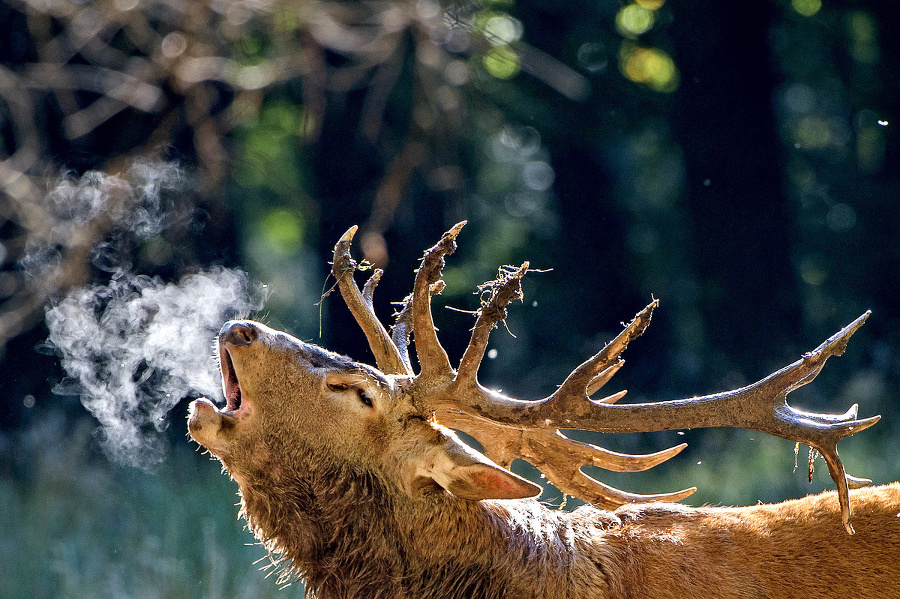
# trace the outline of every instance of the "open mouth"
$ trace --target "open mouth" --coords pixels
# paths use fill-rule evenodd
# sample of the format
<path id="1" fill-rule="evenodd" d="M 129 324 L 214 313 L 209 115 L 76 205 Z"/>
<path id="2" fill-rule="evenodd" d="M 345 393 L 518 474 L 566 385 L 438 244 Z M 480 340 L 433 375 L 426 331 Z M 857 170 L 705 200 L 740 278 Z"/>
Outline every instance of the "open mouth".
<path id="1" fill-rule="evenodd" d="M 231 413 L 239 411 L 242 405 L 242 392 L 230 353 L 225 348 L 220 346 L 219 350 L 220 354 L 220 362 L 223 378 L 223 388 L 226 404 L 222 412 Z"/>

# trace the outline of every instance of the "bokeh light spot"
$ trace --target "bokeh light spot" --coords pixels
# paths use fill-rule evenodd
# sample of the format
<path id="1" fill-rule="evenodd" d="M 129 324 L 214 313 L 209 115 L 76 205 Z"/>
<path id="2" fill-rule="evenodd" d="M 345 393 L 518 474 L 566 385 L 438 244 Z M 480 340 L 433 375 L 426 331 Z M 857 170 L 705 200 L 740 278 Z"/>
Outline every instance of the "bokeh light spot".
<path id="1" fill-rule="evenodd" d="M 819 150 L 829 146 L 832 142 L 832 131 L 828 120 L 819 116 L 809 116 L 801 119 L 797 124 L 794 131 L 794 136 L 795 140 L 802 148 L 815 150 Z"/>
<path id="2" fill-rule="evenodd" d="M 541 147 L 541 137 L 539 132 L 535 128 L 528 126 L 517 126 L 507 125 L 501 131 L 497 139 L 502 146 L 514 152 L 517 156 L 524 157 L 530 157 L 537 153 Z M 505 152 L 501 154 L 494 153 L 500 158 L 509 160 L 514 158 Z"/>
<path id="3" fill-rule="evenodd" d="M 806 283 L 813 286 L 818 286 L 824 283 L 827 279 L 829 273 L 826 265 L 822 258 L 816 255 L 808 255 L 802 258 L 799 268 L 801 279 Z"/>
<path id="4" fill-rule="evenodd" d="M 437 18 L 443 13 L 440 5 L 438 2 L 431 0 L 418 0 L 415 5 L 416 12 L 419 18 L 425 20 L 429 20 Z"/>
<path id="5" fill-rule="evenodd" d="M 601 43 L 595 42 L 590 42 L 580 45 L 577 56 L 579 66 L 590 73 L 598 73 L 602 71 L 607 67 L 608 59 L 605 46 Z"/>
<path id="6" fill-rule="evenodd" d="M 444 73 L 445 80 L 451 85 L 456 86 L 461 86 L 467 83 L 470 77 L 469 67 L 463 60 L 451 60 L 445 68 Z"/>
<path id="7" fill-rule="evenodd" d="M 555 178 L 555 173 L 553 167 L 546 162 L 537 160 L 526 163 L 523 169 L 523 179 L 526 186 L 530 189 L 536 191 L 546 191 L 553 185 Z"/>
<path id="8" fill-rule="evenodd" d="M 256 90 L 264 88 L 272 82 L 273 76 L 268 65 L 264 63 L 263 64 L 246 66 L 239 69 L 236 74 L 235 83 L 245 90 Z"/>
<path id="9" fill-rule="evenodd" d="M 179 32 L 171 32 L 163 38 L 160 44 L 161 51 L 166 58 L 173 59 L 183 54 L 187 48 L 187 39 Z"/>
<path id="10" fill-rule="evenodd" d="M 807 85 L 800 83 L 792 83 L 784 92 L 783 97 L 783 101 L 786 107 L 793 112 L 800 114 L 807 114 L 813 111 L 816 105 L 817 100 L 815 92 Z"/>
<path id="11" fill-rule="evenodd" d="M 122 12 L 126 12 L 135 9 L 139 4 L 139 0 L 114 0 L 113 3 L 116 9 Z"/>
<path id="12" fill-rule="evenodd" d="M 843 203 L 837 203 L 830 208 L 826 216 L 826 224 L 833 232 L 844 232 L 852 229 L 855 225 L 857 220 L 857 216 L 853 207 Z"/>
<path id="13" fill-rule="evenodd" d="M 517 41 L 522 37 L 523 29 L 521 22 L 507 15 L 499 15 L 488 18 L 484 26 L 484 31 L 486 39 L 492 43 L 503 44 L 508 44 Z"/>
<path id="14" fill-rule="evenodd" d="M 504 200 L 504 206 L 508 214 L 514 217 L 521 218 L 529 218 L 535 215 L 544 208 L 547 198 L 546 194 L 540 193 L 536 193 L 532 190 L 528 191 L 516 192 L 508 194 Z"/>
<path id="15" fill-rule="evenodd" d="M 292 255 L 299 250 L 303 242 L 304 222 L 299 214 L 295 211 L 287 209 L 274 209 L 265 214 L 260 224 L 266 244 L 271 250 L 281 255 Z"/>
<path id="16" fill-rule="evenodd" d="M 494 46 L 488 53 L 483 56 L 482 61 L 485 70 L 491 75 L 496 78 L 505 80 L 513 78 L 520 71 L 520 62 L 519 57 L 512 49 L 507 46 Z"/>
<path id="17" fill-rule="evenodd" d="M 866 43 L 874 42 L 876 40 L 877 26 L 872 16 L 865 12 L 861 11 L 857 11 L 852 13 L 849 19 L 849 24 L 850 32 L 855 41 Z"/>
<path id="18" fill-rule="evenodd" d="M 819 12 L 822 6 L 822 0 L 791 0 L 791 7 L 799 14 L 806 17 L 810 17 L 813 16 Z"/>
<path id="19" fill-rule="evenodd" d="M 849 53 L 856 62 L 872 64 L 878 61 L 880 52 L 877 40 L 878 27 L 874 18 L 865 11 L 853 11 L 847 18 L 847 24 L 850 41 Z"/>
<path id="20" fill-rule="evenodd" d="M 620 53 L 620 67 L 624 75 L 629 79 L 637 83 L 645 85 L 658 92 L 670 93 L 675 91 L 678 87 L 680 80 L 679 72 L 672 58 L 662 50 L 655 48 L 644 48 L 626 44 Z"/>
<path id="21" fill-rule="evenodd" d="M 639 4 L 630 4 L 621 8 L 617 14 L 615 20 L 616 27 L 620 34 L 626 37 L 634 38 L 650 30 L 653 26 L 655 22 L 655 13 Z"/>

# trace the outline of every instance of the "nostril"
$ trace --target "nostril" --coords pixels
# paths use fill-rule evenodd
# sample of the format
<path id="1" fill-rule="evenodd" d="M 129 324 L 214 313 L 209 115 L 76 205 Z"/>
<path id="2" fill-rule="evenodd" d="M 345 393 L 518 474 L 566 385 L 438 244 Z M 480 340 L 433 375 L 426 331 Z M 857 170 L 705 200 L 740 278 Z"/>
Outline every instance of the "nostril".
<path id="1" fill-rule="evenodd" d="M 220 339 L 225 342 L 234 346 L 248 346 L 255 342 L 259 336 L 259 329 L 251 323 L 245 322 L 232 322 L 226 324 L 220 333 Z"/>

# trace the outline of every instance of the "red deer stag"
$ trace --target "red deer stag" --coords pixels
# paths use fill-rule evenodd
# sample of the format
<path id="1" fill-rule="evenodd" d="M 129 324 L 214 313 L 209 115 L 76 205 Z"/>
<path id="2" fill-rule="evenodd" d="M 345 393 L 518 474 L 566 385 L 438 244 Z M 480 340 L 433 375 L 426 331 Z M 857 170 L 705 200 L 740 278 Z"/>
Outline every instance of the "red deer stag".
<path id="1" fill-rule="evenodd" d="M 380 274 L 377 270 L 361 292 L 352 278 L 357 265 L 349 255 L 352 227 L 335 246 L 333 272 L 345 301 L 366 334 L 379 367 L 373 368 L 248 320 L 227 322 L 217 340 L 227 405 L 220 409 L 204 398 L 191 404 L 189 434 L 218 458 L 240 487 L 241 513 L 287 575 L 305 578 L 307 595 L 325 598 L 765 598 L 900 597 L 900 485 L 858 489 L 871 481 L 847 476 L 836 450 L 837 441 L 873 425 L 879 417 L 857 419 L 855 406 L 843 415 L 805 413 L 788 406 L 785 394 L 813 379 L 829 357 L 840 353 L 869 314 L 864 314 L 800 360 L 742 389 L 684 400 L 627 405 L 615 403 L 625 392 L 591 399 L 622 365 L 621 352 L 648 325 L 656 300 L 639 313 L 614 340 L 574 370 L 553 394 L 539 402 L 514 399 L 481 386 L 476 378 L 490 331 L 505 318 L 507 304 L 521 296 L 520 280 L 529 267 L 502 269 L 498 279 L 486 285 L 469 344 L 455 369 L 436 336 L 430 308 L 431 296 L 440 291 L 444 256 L 454 251 L 461 222 L 425 253 L 411 293 L 390 335 L 373 313 L 371 297 Z M 809 445 L 823 455 L 838 491 L 777 504 L 735 508 L 689 507 L 665 503 L 687 497 L 694 489 L 657 496 L 635 495 L 606 486 L 579 470 L 585 463 L 616 471 L 645 470 L 677 454 L 685 445 L 649 455 L 624 455 L 567 438 L 561 431 L 639 432 L 721 426 L 754 429 Z M 515 457 L 534 463 L 561 491 L 593 503 L 570 512 L 548 509 L 534 498 L 542 488 L 506 470 Z M 466 431 L 484 444 L 485 456 L 464 445 L 450 429 Z M 420 371 L 414 373 L 407 347 L 413 336 Z"/>

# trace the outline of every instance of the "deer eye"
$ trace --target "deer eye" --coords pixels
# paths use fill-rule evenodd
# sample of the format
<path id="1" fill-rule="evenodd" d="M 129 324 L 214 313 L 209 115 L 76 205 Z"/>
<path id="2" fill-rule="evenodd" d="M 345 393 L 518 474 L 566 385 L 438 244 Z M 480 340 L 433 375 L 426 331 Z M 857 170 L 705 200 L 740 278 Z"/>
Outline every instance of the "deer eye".
<path id="1" fill-rule="evenodd" d="M 361 402 L 365 405 L 369 407 L 373 407 L 373 403 L 372 399 L 366 392 L 362 390 L 358 390 L 358 394 Z"/>
<path id="2" fill-rule="evenodd" d="M 369 407 L 373 407 L 373 402 L 371 397 L 362 389 L 354 387 L 354 390 L 363 404 Z M 341 392 L 349 390 L 352 386 L 352 385 L 341 383 L 326 383 L 327 388 L 331 391 L 336 392 Z"/>

